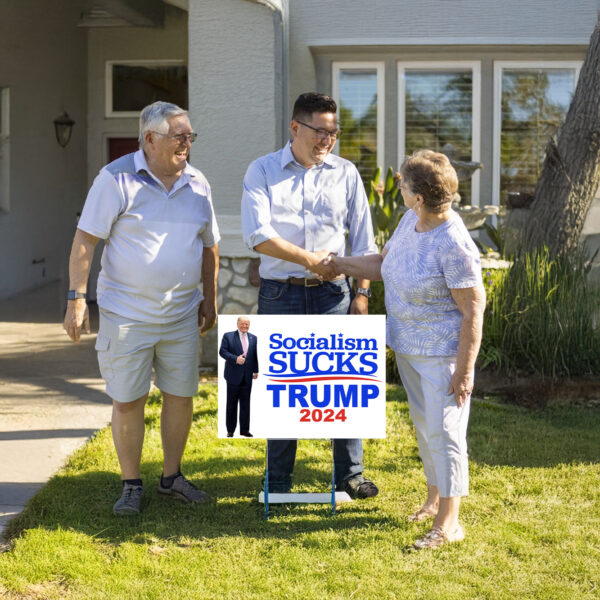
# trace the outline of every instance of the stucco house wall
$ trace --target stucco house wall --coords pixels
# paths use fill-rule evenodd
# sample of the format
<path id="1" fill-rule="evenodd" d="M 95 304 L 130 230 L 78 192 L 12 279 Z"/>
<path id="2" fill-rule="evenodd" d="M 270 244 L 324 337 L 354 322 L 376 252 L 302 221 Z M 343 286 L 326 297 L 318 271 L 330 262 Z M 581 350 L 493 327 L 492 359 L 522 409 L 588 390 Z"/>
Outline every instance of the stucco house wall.
<path id="1" fill-rule="evenodd" d="M 87 147 L 86 124 L 86 32 L 75 27 L 80 14 L 76 5 L 58 0 L 19 2 L 15 0 L 0 3 L 0 88 L 8 88 L 10 99 L 10 161 L 8 211 L 0 211 L 0 299 L 63 277 L 67 268 L 66 259 L 76 224 L 76 214 L 86 187 L 86 161 Z M 56 141 L 53 122 L 65 109 L 75 121 L 71 142 L 62 149 Z"/>
<path id="2" fill-rule="evenodd" d="M 281 118 L 281 95 L 282 81 L 279 65 L 282 58 L 281 21 L 278 12 L 263 4 L 240 0 L 191 0 L 189 10 L 189 40 L 190 108 L 193 127 L 199 134 L 198 148 L 192 154 L 192 163 L 203 171 L 210 181 L 222 235 L 221 250 L 227 257 L 242 257 L 251 255 L 241 242 L 240 203 L 243 176 L 250 162 L 260 156 L 273 151 L 279 143 Z"/>

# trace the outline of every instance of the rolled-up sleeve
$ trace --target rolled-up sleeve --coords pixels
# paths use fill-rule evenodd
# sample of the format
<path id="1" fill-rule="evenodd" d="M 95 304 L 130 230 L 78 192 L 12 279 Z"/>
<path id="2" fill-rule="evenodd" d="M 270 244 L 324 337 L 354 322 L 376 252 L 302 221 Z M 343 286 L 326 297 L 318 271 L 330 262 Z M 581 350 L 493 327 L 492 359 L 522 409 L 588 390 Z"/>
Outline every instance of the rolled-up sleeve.
<path id="1" fill-rule="evenodd" d="M 356 168 L 351 164 L 348 179 L 349 190 L 348 188 L 348 220 L 347 224 L 348 234 L 348 240 L 350 244 L 351 252 L 351 256 L 360 256 L 377 253 L 378 249 L 375 243 L 371 217 L 368 201 L 362 181 Z"/>
<path id="2" fill-rule="evenodd" d="M 266 172 L 258 159 L 249 166 L 243 181 L 243 193 L 241 203 L 242 231 L 244 241 L 252 251 L 260 243 L 279 236 L 271 224 L 271 217 L 270 198 L 268 190 Z"/>

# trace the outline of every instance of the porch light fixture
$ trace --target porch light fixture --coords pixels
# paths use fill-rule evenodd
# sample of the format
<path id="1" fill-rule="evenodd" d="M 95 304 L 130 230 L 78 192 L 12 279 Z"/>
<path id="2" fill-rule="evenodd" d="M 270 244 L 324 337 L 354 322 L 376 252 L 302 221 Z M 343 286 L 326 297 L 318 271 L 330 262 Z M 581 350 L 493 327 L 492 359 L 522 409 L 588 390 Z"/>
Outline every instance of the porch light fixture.
<path id="1" fill-rule="evenodd" d="M 71 138 L 72 130 L 75 121 L 71 119 L 66 111 L 53 121 L 55 129 L 56 138 L 59 145 L 64 148 L 69 142 Z"/>

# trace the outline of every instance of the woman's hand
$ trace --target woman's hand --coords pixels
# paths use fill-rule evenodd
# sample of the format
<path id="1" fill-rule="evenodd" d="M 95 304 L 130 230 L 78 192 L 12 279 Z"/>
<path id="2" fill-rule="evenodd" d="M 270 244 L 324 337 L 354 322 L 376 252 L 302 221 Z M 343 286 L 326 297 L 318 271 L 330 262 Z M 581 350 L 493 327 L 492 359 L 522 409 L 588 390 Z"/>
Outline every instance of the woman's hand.
<path id="1" fill-rule="evenodd" d="M 474 385 L 474 376 L 472 371 L 468 373 L 460 373 L 456 370 L 451 378 L 448 394 L 455 394 L 457 404 L 460 408 L 465 404 L 472 392 Z"/>

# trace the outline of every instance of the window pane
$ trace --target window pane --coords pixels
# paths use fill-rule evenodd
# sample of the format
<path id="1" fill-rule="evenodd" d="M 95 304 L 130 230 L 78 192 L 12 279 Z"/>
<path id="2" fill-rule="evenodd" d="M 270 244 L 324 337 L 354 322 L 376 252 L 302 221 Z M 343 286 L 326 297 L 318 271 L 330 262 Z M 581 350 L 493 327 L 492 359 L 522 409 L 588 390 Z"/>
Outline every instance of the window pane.
<path id="1" fill-rule="evenodd" d="M 362 177 L 365 182 L 371 179 L 377 167 L 377 70 L 344 70 L 340 72 L 339 89 L 339 104 L 340 126 L 343 132 L 339 146 L 341 156 L 353 162 L 357 167 Z"/>
<path id="2" fill-rule="evenodd" d="M 502 76 L 501 169 L 501 201 L 505 203 L 508 192 L 518 192 L 533 193 L 540 174 L 548 141 L 555 132 L 567 113 L 575 85 L 575 71 L 571 69 L 505 69 Z"/>
<path id="3" fill-rule="evenodd" d="M 457 160 L 472 161 L 472 103 L 473 83 L 472 72 L 458 72 L 427 70 L 421 71 L 405 71 L 405 153 L 408 155 L 419 149 L 426 148 L 439 151 L 447 144 L 452 144 L 456 151 L 454 158 Z M 463 203 L 471 204 L 471 179 L 460 181 L 459 192 Z"/>
<path id="4" fill-rule="evenodd" d="M 113 65 L 112 69 L 113 87 L 112 100 L 113 104 L 112 108 L 114 112 L 124 111 L 139 111 L 147 105 L 159 100 L 174 103 L 183 108 L 188 108 L 188 79 L 186 66 L 149 66 Z"/>

